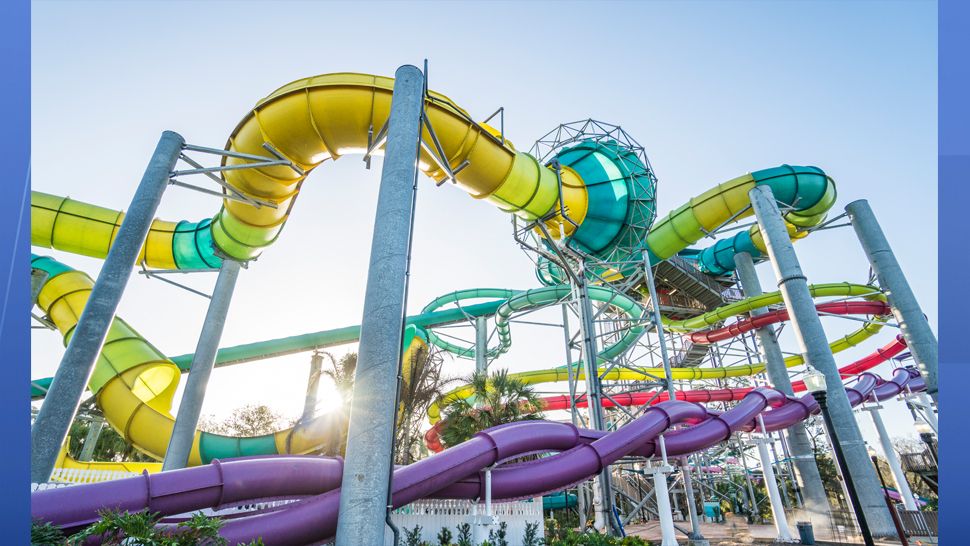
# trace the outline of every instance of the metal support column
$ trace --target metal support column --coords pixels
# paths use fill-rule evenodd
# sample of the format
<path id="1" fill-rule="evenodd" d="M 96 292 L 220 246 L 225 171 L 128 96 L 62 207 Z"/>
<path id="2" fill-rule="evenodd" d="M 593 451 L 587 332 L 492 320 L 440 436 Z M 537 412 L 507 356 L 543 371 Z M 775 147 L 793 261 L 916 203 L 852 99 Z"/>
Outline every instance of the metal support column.
<path id="1" fill-rule="evenodd" d="M 644 255 L 644 267 L 646 282 L 651 300 L 652 316 L 652 320 L 656 329 L 661 358 L 664 370 L 666 386 L 668 392 L 671 400 L 676 400 L 675 391 L 672 377 L 672 373 L 663 330 L 659 305 L 652 268 L 650 264 L 649 257 Z"/>
<path id="2" fill-rule="evenodd" d="M 162 135 L 151 158 L 113 243 L 104 261 L 100 272 L 41 407 L 31 429 L 31 481 L 37 483 L 48 481 L 80 403 L 81 397 L 90 377 L 147 234 L 154 216 L 184 143 L 184 139 L 177 133 L 166 131 Z"/>
<path id="3" fill-rule="evenodd" d="M 668 474 L 673 471 L 673 467 L 665 465 L 653 467 L 648 470 L 653 476 L 654 482 L 654 494 L 657 504 L 657 511 L 660 523 L 662 538 L 661 546 L 680 546 L 676 538 L 669 497 L 667 478 Z"/>
<path id="4" fill-rule="evenodd" d="M 179 469 L 187 466 L 203 404 L 207 387 L 213 368 L 241 264 L 235 260 L 224 259 L 213 291 L 192 361 L 163 464 L 163 471 Z"/>
<path id="5" fill-rule="evenodd" d="M 79 461 L 89 461 L 93 460 L 94 451 L 98 440 L 105 424 L 104 417 L 97 416 L 90 419 L 89 427 L 78 458 Z"/>
<path id="6" fill-rule="evenodd" d="M 478 316 L 475 321 L 475 331 L 476 335 L 475 348 L 475 361 L 477 373 L 486 373 L 488 365 L 487 360 L 488 320 L 486 316 Z"/>
<path id="7" fill-rule="evenodd" d="M 591 425 L 596 430 L 606 430 L 606 424 L 603 415 L 601 385 L 598 369 L 596 335 L 593 306 L 589 296 L 584 262 L 581 262 L 577 277 L 579 280 L 576 289 L 578 300 L 578 312 L 580 320 L 583 359 L 587 386 L 587 409 Z M 593 500 L 594 510 L 594 526 L 599 530 L 614 535 L 614 524 L 611 480 L 609 467 L 603 469 L 595 480 Z"/>
<path id="8" fill-rule="evenodd" d="M 847 205 L 845 209 L 880 285 L 885 292 L 901 331 L 926 383 L 927 392 L 936 402 L 937 394 L 938 342 L 879 224 L 867 200 L 857 200 Z"/>
<path id="9" fill-rule="evenodd" d="M 685 457 L 680 460 L 680 469 L 684 484 L 686 500 L 691 526 L 691 532 L 688 537 L 690 546 L 707 546 L 709 543 L 702 533 L 700 527 L 700 521 L 696 503 L 689 463 Z"/>
<path id="10" fill-rule="evenodd" d="M 412 236 L 417 162 L 424 95 L 423 73 L 415 66 L 405 65 L 396 71 L 366 287 L 353 398 L 351 408 L 336 539 L 337 546 L 370 546 L 383 543 L 389 488 L 398 369 L 400 363 L 408 269 Z"/>
<path id="11" fill-rule="evenodd" d="M 768 444 L 772 442 L 771 437 L 766 436 L 761 438 L 755 438 L 752 440 L 757 446 L 763 473 L 764 480 L 768 493 L 772 515 L 777 534 L 777 541 L 782 542 L 791 541 L 793 537 L 789 528 L 787 518 L 772 465 L 771 459 L 768 450 Z"/>
<path id="12" fill-rule="evenodd" d="M 879 493 L 879 483 L 864 444 L 837 367 L 808 287 L 807 280 L 801 269 L 785 224 L 770 188 L 766 185 L 760 185 L 751 190 L 749 194 L 778 282 L 801 351 L 806 357 L 807 363 L 823 374 L 826 379 L 830 413 L 836 428 L 836 434 L 843 444 L 848 470 L 857 484 L 861 501 L 874 535 L 883 537 L 894 536 L 895 530 L 883 498 Z"/>
<path id="13" fill-rule="evenodd" d="M 875 426 L 880 442 L 882 449 L 892 473 L 897 490 L 901 497 L 906 510 L 918 510 L 913 494 L 910 488 L 883 421 L 880 414 L 881 406 L 875 405 L 872 405 L 862 408 L 869 413 Z"/>
<path id="14" fill-rule="evenodd" d="M 804 505 L 812 517 L 819 524 L 828 519 L 830 512 L 827 495 L 815 459 L 812 444 L 805 427 L 804 423 L 800 421 L 787 429 L 789 448 L 796 467 Z M 774 329 L 770 324 L 756 330 L 759 348 L 765 363 L 768 376 L 773 386 L 784 394 L 793 395 L 793 389 L 782 351 L 776 338 Z M 745 252 L 734 255 L 737 274 L 746 297 L 760 296 L 763 292 L 751 255 Z M 751 311 L 751 316 L 757 316 L 765 313 L 768 309 L 760 308 Z"/>
<path id="15" fill-rule="evenodd" d="M 574 426 L 578 425 L 579 418 L 577 414 L 577 409 L 575 405 L 576 399 L 576 375 L 572 361 L 572 343 L 569 322 L 569 314 L 568 303 L 563 303 L 561 307 L 563 323 L 563 327 L 565 354 L 565 361 L 567 364 L 567 372 L 568 388 L 570 400 L 570 412 L 571 422 Z M 577 485 L 577 510 L 579 518 L 579 530 L 585 531 L 587 524 L 586 484 L 584 482 Z"/>
<path id="16" fill-rule="evenodd" d="M 311 357 L 310 367 L 304 407 L 301 418 L 304 422 L 312 419 L 315 413 L 318 400 L 317 399 L 319 388 L 319 383 L 322 373 L 323 354 L 319 352 L 314 352 Z"/>
<path id="17" fill-rule="evenodd" d="M 919 392 L 918 398 L 923 409 L 923 413 L 927 422 L 929 423 L 939 437 L 939 429 L 938 418 L 934 408 L 933 400 L 924 392 Z"/>

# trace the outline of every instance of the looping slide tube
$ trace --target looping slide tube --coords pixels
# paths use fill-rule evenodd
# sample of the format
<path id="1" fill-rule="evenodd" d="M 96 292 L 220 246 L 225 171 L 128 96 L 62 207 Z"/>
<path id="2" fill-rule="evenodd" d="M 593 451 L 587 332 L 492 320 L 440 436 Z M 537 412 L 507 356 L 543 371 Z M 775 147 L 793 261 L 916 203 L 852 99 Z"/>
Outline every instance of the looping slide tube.
<path id="1" fill-rule="evenodd" d="M 175 420 L 169 412 L 180 375 L 179 368 L 121 319 L 115 318 L 88 385 L 107 421 L 127 441 L 146 454 L 160 460 L 164 457 Z M 324 414 L 285 430 L 254 437 L 233 437 L 197 431 L 189 460 L 190 465 L 206 464 L 215 459 L 255 455 L 308 453 L 323 448 L 336 424 L 332 414 Z M 90 277 L 48 257 L 32 256 L 31 266 L 49 274 L 39 293 L 37 304 L 49 317 L 64 337 L 65 345 L 69 340 L 94 285 Z M 422 334 L 412 325 L 405 332 L 405 363 L 409 363 L 415 352 L 425 345 Z M 87 464 L 73 461 L 68 465 L 78 467 Z"/>
<path id="2" fill-rule="evenodd" d="M 785 428 L 819 410 L 809 394 L 799 399 L 788 398 L 771 389 L 759 388 L 747 393 L 736 406 L 723 413 L 712 412 L 698 405 L 680 401 L 667 401 L 648 409 L 641 417 L 613 432 L 584 430 L 568 424 L 539 421 L 512 423 L 481 432 L 466 443 L 394 471 L 392 504 L 397 508 L 421 498 L 481 499 L 484 483 L 482 470 L 490 467 L 494 500 L 512 500 L 557 491 L 587 479 L 625 455 L 656 456 L 656 438 L 663 433 L 669 456 L 677 456 L 708 448 L 737 431 L 754 430 L 759 413 L 768 431 Z M 305 498 L 273 511 L 227 521 L 220 532 L 231 543 L 242 543 L 261 537 L 267 546 L 309 544 L 328 540 L 335 531 L 339 503 L 341 463 L 336 459 L 277 457 L 222 461 L 210 466 L 109 482 L 32 493 L 32 515 L 67 529 L 78 529 L 96 519 L 99 507 L 116 507 L 131 510 L 147 508 L 167 516 L 208 507 L 265 498 Z M 919 392 L 924 386 L 915 369 L 898 369 L 891 381 L 884 381 L 868 373 L 847 390 L 851 404 L 856 405 L 869 397 L 879 400 L 894 396 L 906 388 Z M 557 456 L 510 464 L 500 463 L 525 453 L 560 452 Z"/>

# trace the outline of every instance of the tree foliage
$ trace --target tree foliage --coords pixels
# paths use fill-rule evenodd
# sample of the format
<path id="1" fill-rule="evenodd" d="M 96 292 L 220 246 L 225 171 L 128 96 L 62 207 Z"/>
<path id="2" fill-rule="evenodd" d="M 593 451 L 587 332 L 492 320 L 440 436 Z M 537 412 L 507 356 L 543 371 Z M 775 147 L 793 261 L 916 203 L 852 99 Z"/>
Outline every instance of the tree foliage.
<path id="1" fill-rule="evenodd" d="M 124 461 L 147 462 L 154 462 L 155 459 L 139 451 L 130 444 L 117 432 L 110 425 L 105 424 L 98 436 L 92 458 L 95 461 L 108 461 L 119 462 Z M 69 433 L 68 449 L 71 456 L 79 459 L 85 441 L 92 422 L 88 420 L 76 420 L 72 423 Z"/>
<path id="2" fill-rule="evenodd" d="M 207 432 L 232 436 L 252 437 L 268 434 L 292 425 L 293 423 L 285 418 L 278 412 L 265 405 L 259 404 L 248 404 L 235 409 L 226 419 L 218 420 L 211 415 L 202 418 L 198 427 Z"/>
<path id="3" fill-rule="evenodd" d="M 425 421 L 427 409 L 436 401 L 443 396 L 445 388 L 458 380 L 444 377 L 442 370 L 444 362 L 440 355 L 423 347 L 413 355 L 401 387 L 399 400 L 400 404 L 397 426 L 395 433 L 396 449 L 395 463 L 400 464 L 409 464 L 428 452 L 424 445 L 421 428 Z"/>
<path id="4" fill-rule="evenodd" d="M 445 421 L 441 436 L 444 445 L 451 447 L 469 439 L 477 432 L 497 425 L 524 420 L 536 420 L 542 418 L 541 401 L 532 388 L 520 380 L 509 376 L 508 370 L 502 369 L 490 375 L 486 372 L 476 372 L 469 379 L 469 385 L 472 390 L 472 396 L 467 398 L 463 397 L 450 400 L 442 407 L 442 415 Z"/>

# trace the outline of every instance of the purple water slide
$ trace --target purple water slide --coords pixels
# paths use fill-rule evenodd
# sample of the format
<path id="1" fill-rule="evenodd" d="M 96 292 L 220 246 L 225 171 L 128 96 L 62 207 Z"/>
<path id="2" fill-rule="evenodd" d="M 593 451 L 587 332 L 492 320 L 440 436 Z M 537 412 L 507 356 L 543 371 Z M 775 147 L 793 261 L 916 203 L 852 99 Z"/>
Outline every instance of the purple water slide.
<path id="1" fill-rule="evenodd" d="M 612 433 L 580 429 L 568 424 L 539 421 L 512 423 L 481 432 L 467 442 L 432 457 L 395 470 L 393 503 L 397 507 L 425 497 L 477 499 L 484 496 L 483 469 L 529 453 L 559 452 L 537 460 L 501 466 L 492 471 L 492 495 L 497 501 L 531 497 L 581 483 L 624 455 L 655 456 L 658 437 L 663 434 L 668 456 L 683 455 L 715 445 L 739 430 L 754 430 L 761 414 L 766 430 L 783 429 L 819 410 L 812 396 L 786 397 L 773 389 L 761 388 L 751 392 L 733 408 L 723 413 L 710 411 L 697 404 L 671 400 L 650 408 L 640 418 Z M 284 456 L 234 459 L 194 468 L 96 484 L 35 492 L 32 496 L 32 516 L 73 531 L 97 520 L 97 509 L 112 507 L 134 512 L 145 508 L 166 515 L 263 499 L 311 497 L 280 509 L 227 521 L 222 533 L 231 543 L 246 542 L 261 536 L 267 545 L 316 543 L 331 537 L 336 527 L 342 460 L 334 458 Z M 846 391 L 853 406 L 867 399 L 883 400 L 908 389 L 918 391 L 925 386 L 913 368 L 897 369 L 892 380 L 883 381 L 873 374 L 864 374 Z M 667 430 L 683 424 L 694 424 L 685 428 Z"/>

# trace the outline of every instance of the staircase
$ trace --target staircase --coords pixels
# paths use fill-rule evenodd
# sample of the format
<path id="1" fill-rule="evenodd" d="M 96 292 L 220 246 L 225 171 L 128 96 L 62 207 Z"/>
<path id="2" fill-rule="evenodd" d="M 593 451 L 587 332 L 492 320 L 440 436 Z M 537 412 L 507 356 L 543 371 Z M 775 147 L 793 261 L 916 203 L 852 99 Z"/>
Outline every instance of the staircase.
<path id="1" fill-rule="evenodd" d="M 654 274 L 657 281 L 666 285 L 674 290 L 670 294 L 680 293 L 689 297 L 699 303 L 706 311 L 725 304 L 726 298 L 726 287 L 720 282 L 714 278 L 701 272 L 692 262 L 676 255 L 656 265 Z"/>
<path id="2" fill-rule="evenodd" d="M 938 495 L 938 467 L 927 449 L 922 452 L 901 454 L 901 461 L 904 471 L 918 474 L 923 481 Z"/>
<path id="3" fill-rule="evenodd" d="M 710 348 L 709 345 L 696 344 L 685 340 L 685 346 L 676 354 L 671 359 L 671 366 L 676 367 L 695 367 L 701 364 L 708 353 Z"/>

